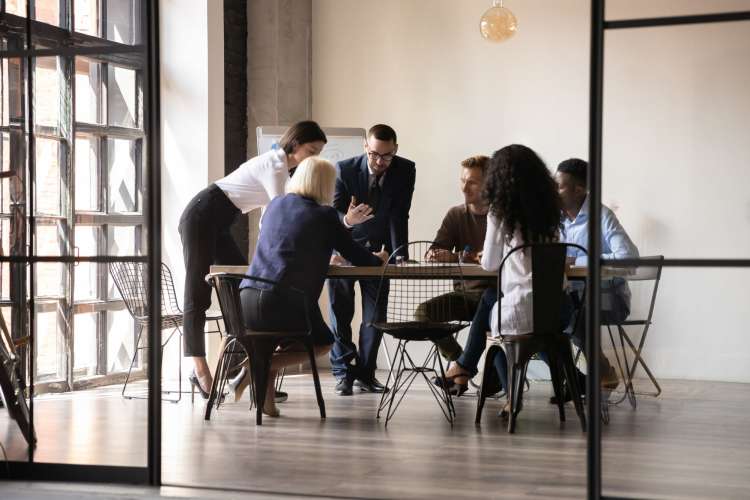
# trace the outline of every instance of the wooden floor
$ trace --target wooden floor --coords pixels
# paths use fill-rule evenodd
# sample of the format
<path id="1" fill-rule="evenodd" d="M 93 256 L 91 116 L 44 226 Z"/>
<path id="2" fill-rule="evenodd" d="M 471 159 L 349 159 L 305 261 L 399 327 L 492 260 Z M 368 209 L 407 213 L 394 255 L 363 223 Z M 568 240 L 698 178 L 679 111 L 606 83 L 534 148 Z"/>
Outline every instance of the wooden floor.
<path id="1" fill-rule="evenodd" d="M 225 404 L 209 423 L 203 420 L 203 402 L 192 405 L 188 394 L 180 403 L 163 405 L 163 481 L 168 484 L 328 497 L 379 498 L 582 498 L 585 494 L 586 441 L 571 405 L 567 405 L 568 423 L 559 424 L 556 409 L 546 403 L 551 389 L 547 383 L 532 383 L 515 435 L 509 435 L 495 414 L 500 403 L 489 400 L 481 427 L 473 424 L 476 398 L 464 397 L 457 400 L 458 422 L 451 430 L 422 381 L 417 381 L 388 428 L 374 417 L 379 396 L 361 393 L 347 398 L 333 394 L 334 379 L 323 376 L 328 419 L 319 420 L 310 376 L 287 377 L 288 402 L 281 404 L 282 418 L 264 420 L 264 426 L 256 427 L 246 402 Z M 663 381 L 664 394 L 658 399 L 640 397 L 637 411 L 624 404 L 611 409 L 611 423 L 603 429 L 603 485 L 605 495 L 645 498 L 750 498 L 750 384 Z M 146 448 L 146 401 L 120 399 L 117 387 L 68 394 L 43 396 L 35 404 L 38 437 L 36 461 L 145 466 Z M 0 412 L 0 437 L 11 459 L 23 459 L 26 449 L 4 410 Z"/>

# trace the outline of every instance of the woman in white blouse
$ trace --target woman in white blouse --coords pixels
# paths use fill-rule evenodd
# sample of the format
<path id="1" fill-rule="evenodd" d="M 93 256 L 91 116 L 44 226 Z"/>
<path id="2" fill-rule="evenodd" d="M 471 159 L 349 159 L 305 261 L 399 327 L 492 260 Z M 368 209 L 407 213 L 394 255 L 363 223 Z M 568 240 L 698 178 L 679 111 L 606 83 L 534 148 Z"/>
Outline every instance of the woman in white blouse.
<path id="1" fill-rule="evenodd" d="M 515 247 L 526 243 L 558 241 L 561 222 L 561 206 L 556 183 L 544 163 L 532 149 L 521 145 L 509 145 L 495 152 L 487 172 L 483 194 L 489 206 L 487 226 L 481 261 L 482 267 L 487 270 L 497 271 L 504 256 Z M 478 372 L 478 363 L 486 344 L 486 332 L 492 330 L 493 334 L 513 335 L 533 332 L 531 259 L 529 253 L 513 252 L 504 265 L 500 280 L 502 296 L 499 327 L 498 328 L 497 290 L 492 288 L 485 291 L 472 323 L 464 352 L 446 373 L 446 379 L 435 381 L 440 385 L 445 384 L 454 388 L 453 392 L 459 395 L 465 391 L 469 380 Z M 497 355 L 495 364 L 502 384 L 506 387 L 507 365 L 504 355 Z"/>
<path id="2" fill-rule="evenodd" d="M 211 184 L 192 199 L 182 214 L 179 225 L 186 272 L 184 299 L 183 342 L 185 356 L 193 358 L 195 368 L 188 380 L 206 399 L 212 382 L 211 374 L 206 360 L 204 332 L 206 312 L 211 303 L 211 287 L 204 281 L 211 265 L 218 264 L 247 265 L 247 261 L 230 235 L 230 228 L 237 215 L 267 205 L 274 197 L 285 194 L 285 187 L 290 175 L 289 171 L 297 166 L 304 158 L 320 154 L 327 141 L 325 134 L 315 121 L 302 121 L 290 127 L 279 140 L 279 147 L 248 160 L 227 176 Z"/>

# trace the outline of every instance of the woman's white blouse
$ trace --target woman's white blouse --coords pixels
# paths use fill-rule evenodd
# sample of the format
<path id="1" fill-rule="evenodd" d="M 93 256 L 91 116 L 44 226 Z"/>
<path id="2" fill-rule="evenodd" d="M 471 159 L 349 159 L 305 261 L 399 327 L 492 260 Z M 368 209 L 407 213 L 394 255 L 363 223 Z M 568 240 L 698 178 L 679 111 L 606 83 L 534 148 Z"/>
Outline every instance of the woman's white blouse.
<path id="1" fill-rule="evenodd" d="M 530 252 L 517 251 L 512 254 L 505 263 L 500 280 L 502 293 L 500 318 L 502 335 L 514 335 L 533 332 L 532 271 Z M 483 268 L 490 271 L 497 271 L 503 258 L 510 250 L 523 243 L 522 237 L 518 229 L 510 241 L 506 241 L 499 223 L 491 213 L 489 213 L 481 263 Z M 493 305 L 490 321 L 493 336 L 499 335 L 497 312 L 498 304 Z"/>
<path id="2" fill-rule="evenodd" d="M 227 196 L 237 208 L 246 213 L 255 208 L 265 207 L 274 197 L 285 194 L 285 188 L 289 178 L 285 151 L 279 148 L 267 152 L 248 160 L 227 176 L 214 182 Z"/>

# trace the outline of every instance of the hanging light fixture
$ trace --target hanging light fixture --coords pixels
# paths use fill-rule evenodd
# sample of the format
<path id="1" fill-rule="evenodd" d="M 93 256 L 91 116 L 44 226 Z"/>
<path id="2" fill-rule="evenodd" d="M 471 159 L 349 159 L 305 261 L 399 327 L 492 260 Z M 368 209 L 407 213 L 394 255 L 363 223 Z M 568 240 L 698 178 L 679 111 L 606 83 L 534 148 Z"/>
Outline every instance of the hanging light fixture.
<path id="1" fill-rule="evenodd" d="M 502 0 L 493 0 L 493 5 L 483 15 L 480 21 L 479 27 L 481 36 L 487 40 L 494 42 L 501 42 L 509 38 L 515 34 L 517 30 L 517 21 L 513 13 L 503 6 Z"/>

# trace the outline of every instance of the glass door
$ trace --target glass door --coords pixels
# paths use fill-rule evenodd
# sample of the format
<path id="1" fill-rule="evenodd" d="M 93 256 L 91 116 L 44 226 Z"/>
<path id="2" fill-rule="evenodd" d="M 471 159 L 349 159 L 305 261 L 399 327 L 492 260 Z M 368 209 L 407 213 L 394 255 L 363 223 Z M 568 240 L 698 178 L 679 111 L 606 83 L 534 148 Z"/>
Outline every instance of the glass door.
<path id="1" fill-rule="evenodd" d="M 128 261 L 148 276 L 147 247 L 146 135 L 144 102 L 147 62 L 145 31 L 147 6 L 140 0 L 10 0 L 1 3 L 2 85 L 0 228 L 3 261 L 0 270 L 0 310 L 17 353 L 16 369 L 21 383 L 33 387 L 30 404 L 36 435 L 33 463 L 146 468 L 147 462 L 148 406 L 146 329 L 148 317 L 138 325 L 110 275 L 111 264 Z M 0 437 L 14 462 L 29 460 L 24 441 L 10 412 L 0 412 Z M 127 375 L 131 389 L 140 399 L 124 399 L 121 394 Z M 140 344 L 136 343 L 141 327 L 145 331 Z"/>

